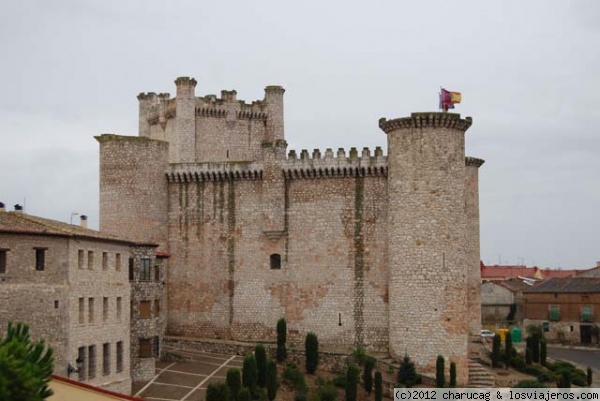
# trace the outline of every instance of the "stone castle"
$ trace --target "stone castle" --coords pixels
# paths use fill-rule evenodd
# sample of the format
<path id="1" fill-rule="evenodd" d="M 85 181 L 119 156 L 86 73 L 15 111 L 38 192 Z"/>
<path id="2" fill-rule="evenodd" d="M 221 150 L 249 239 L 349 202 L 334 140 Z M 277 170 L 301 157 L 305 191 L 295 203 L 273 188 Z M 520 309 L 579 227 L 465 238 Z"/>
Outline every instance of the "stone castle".
<path id="1" fill-rule="evenodd" d="M 139 137 L 105 134 L 96 137 L 100 144 L 100 231 L 159 245 L 159 250 L 170 255 L 166 275 L 166 334 L 180 336 L 244 340 L 274 340 L 276 320 L 286 317 L 290 340 L 301 342 L 308 331 L 316 332 L 322 345 L 345 348 L 362 347 L 398 358 L 408 353 L 424 371 L 433 372 L 437 354 L 457 363 L 458 383 L 467 383 L 468 337 L 480 335 L 480 297 L 478 169 L 484 161 L 465 156 L 465 133 L 473 121 L 451 113 L 414 113 L 409 117 L 379 121 L 379 126 L 387 136 L 387 157 L 379 146 L 373 151 L 362 149 L 288 152 L 284 131 L 284 88 L 267 85 L 264 99 L 248 103 L 237 99 L 235 90 L 196 98 L 196 79 L 181 76 L 176 81 L 176 97 L 171 99 L 169 93 L 143 93 L 139 95 Z"/>

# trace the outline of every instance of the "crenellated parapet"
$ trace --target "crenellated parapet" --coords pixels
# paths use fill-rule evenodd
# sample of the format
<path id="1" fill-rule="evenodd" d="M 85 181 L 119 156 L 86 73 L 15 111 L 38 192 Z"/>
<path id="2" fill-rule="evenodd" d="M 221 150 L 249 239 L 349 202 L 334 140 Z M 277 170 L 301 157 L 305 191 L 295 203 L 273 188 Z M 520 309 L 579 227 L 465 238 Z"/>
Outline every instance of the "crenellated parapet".
<path id="1" fill-rule="evenodd" d="M 397 129 L 416 128 L 450 128 L 465 131 L 472 125 L 472 117 L 467 117 L 461 120 L 460 114 L 452 113 L 424 112 L 426 113 L 412 113 L 410 117 L 400 118 L 389 120 L 382 118 L 379 121 L 379 127 L 387 134 Z"/>
<path id="2" fill-rule="evenodd" d="M 299 157 L 295 150 L 291 150 L 288 155 L 282 166 L 286 177 L 290 179 L 317 178 L 342 177 L 352 176 L 386 176 L 388 168 L 387 163 L 387 157 L 383 156 L 383 152 L 381 147 L 376 147 L 373 157 L 369 148 L 364 147 L 359 157 L 357 148 L 351 148 L 347 157 L 344 148 L 339 148 L 334 156 L 333 149 L 327 148 L 323 155 L 319 149 L 314 149 L 311 157 L 306 149 L 302 150 Z"/>
<path id="3" fill-rule="evenodd" d="M 262 163 L 254 162 L 236 162 L 234 163 L 184 163 L 170 164 L 167 169 L 166 174 L 167 181 L 171 183 L 182 182 L 224 181 L 239 180 L 258 180 L 262 179 L 263 169 Z"/>
<path id="4" fill-rule="evenodd" d="M 466 166 L 471 166 L 479 168 L 480 167 L 486 162 L 482 159 L 477 158 L 473 157 L 465 157 L 465 162 Z"/>

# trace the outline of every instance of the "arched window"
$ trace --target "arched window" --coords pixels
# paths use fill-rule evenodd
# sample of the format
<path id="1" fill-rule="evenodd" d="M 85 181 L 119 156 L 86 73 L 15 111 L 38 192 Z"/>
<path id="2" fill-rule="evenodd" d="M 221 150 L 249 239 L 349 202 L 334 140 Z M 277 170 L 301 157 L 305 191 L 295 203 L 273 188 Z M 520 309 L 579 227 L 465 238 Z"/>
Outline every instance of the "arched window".
<path id="1" fill-rule="evenodd" d="M 270 268 L 273 269 L 281 269 L 281 255 L 279 254 L 271 254 L 270 257 Z"/>

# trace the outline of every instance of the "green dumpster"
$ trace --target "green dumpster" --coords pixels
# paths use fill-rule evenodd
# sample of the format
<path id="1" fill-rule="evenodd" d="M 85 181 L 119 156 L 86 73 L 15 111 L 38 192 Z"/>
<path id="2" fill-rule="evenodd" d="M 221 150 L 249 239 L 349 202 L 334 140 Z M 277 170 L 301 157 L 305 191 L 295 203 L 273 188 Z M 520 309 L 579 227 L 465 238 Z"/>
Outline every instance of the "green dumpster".
<path id="1" fill-rule="evenodd" d="M 518 327 L 513 327 L 511 330 L 512 343 L 518 343 L 522 342 L 522 330 Z"/>

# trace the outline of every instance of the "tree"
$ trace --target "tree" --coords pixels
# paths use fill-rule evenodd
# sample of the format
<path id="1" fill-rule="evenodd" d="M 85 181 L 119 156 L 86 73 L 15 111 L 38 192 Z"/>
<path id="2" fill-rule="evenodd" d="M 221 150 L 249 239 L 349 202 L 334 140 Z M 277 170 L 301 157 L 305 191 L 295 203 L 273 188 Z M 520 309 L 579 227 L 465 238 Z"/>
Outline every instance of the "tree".
<path id="1" fill-rule="evenodd" d="M 542 340 L 540 343 L 540 364 L 544 366 L 546 366 L 547 354 L 547 344 L 545 340 Z"/>
<path id="2" fill-rule="evenodd" d="M 591 368 L 592 367 L 587 367 L 587 386 L 590 387 L 591 387 L 593 380 L 593 372 Z"/>
<path id="3" fill-rule="evenodd" d="M 243 364 L 242 375 L 242 382 L 244 387 L 247 387 L 252 395 L 256 393 L 257 380 L 258 378 L 257 365 L 255 357 L 251 355 L 249 355 L 244 358 Z"/>
<path id="4" fill-rule="evenodd" d="M 350 364 L 347 366 L 346 375 L 345 397 L 345 401 L 357 401 L 357 393 L 359 377 L 360 372 L 358 367 L 354 364 Z"/>
<path id="5" fill-rule="evenodd" d="M 382 376 L 381 372 L 377 371 L 375 373 L 375 380 L 374 378 L 375 384 L 375 401 L 382 401 L 383 391 L 383 385 Z"/>
<path id="6" fill-rule="evenodd" d="M 207 387 L 206 394 L 206 401 L 229 401 L 230 397 L 229 390 L 226 384 L 221 382 L 222 383 L 209 383 Z"/>
<path id="7" fill-rule="evenodd" d="M 305 345 L 306 365 L 306 369 L 307 373 L 312 374 L 316 371 L 318 363 L 318 339 L 316 333 L 309 332 L 306 336 Z"/>
<path id="8" fill-rule="evenodd" d="M 238 400 L 241 401 L 251 401 L 252 397 L 251 396 L 250 390 L 247 388 L 245 387 L 241 389 L 238 395 Z"/>
<path id="9" fill-rule="evenodd" d="M 413 363 L 408 355 L 405 355 L 400 365 L 398 372 L 398 383 L 403 384 L 407 387 L 411 387 L 415 384 L 418 384 L 419 380 L 414 363 Z"/>
<path id="10" fill-rule="evenodd" d="M 505 349 L 504 360 L 507 370 L 510 366 L 512 355 L 512 347 L 513 349 L 512 342 L 512 337 L 510 332 L 506 334 L 505 345 Z"/>
<path id="11" fill-rule="evenodd" d="M 274 360 L 270 360 L 267 362 L 266 375 L 266 381 L 267 395 L 269 400 L 271 401 L 275 400 L 277 392 L 278 387 L 277 370 L 277 366 Z"/>
<path id="12" fill-rule="evenodd" d="M 363 380 L 364 384 L 364 388 L 368 394 L 372 394 L 371 393 L 373 386 L 373 377 L 372 372 L 375 365 L 376 360 L 372 357 L 366 357 L 364 367 Z"/>
<path id="13" fill-rule="evenodd" d="M 33 343 L 30 338 L 28 325 L 21 323 L 9 323 L 6 337 L 0 339 L 0 400 L 15 400 L 42 401 L 54 394 L 48 386 L 53 369 L 53 352 L 51 348 L 47 348 L 43 340 Z"/>
<path id="14" fill-rule="evenodd" d="M 449 385 L 451 388 L 455 388 L 456 386 L 456 364 L 455 362 L 451 362 L 450 367 L 450 380 Z"/>
<path id="15" fill-rule="evenodd" d="M 443 388 L 445 384 L 445 364 L 444 357 L 440 355 L 439 354 L 436 360 L 436 387 L 441 388 Z"/>
<path id="16" fill-rule="evenodd" d="M 286 359 L 287 355 L 286 346 L 287 328 L 285 319 L 283 318 L 278 320 L 276 328 L 277 334 L 277 361 L 282 362 Z"/>
<path id="17" fill-rule="evenodd" d="M 258 374 L 257 378 L 257 382 L 258 386 L 264 388 L 266 384 L 266 379 L 267 359 L 265 347 L 261 344 L 257 344 L 255 348 L 255 357 L 257 365 Z"/>
<path id="18" fill-rule="evenodd" d="M 540 361 L 540 337 L 533 335 L 531 341 L 531 356 L 532 362 L 537 363 L 541 362 Z"/>
<path id="19" fill-rule="evenodd" d="M 560 379 L 558 387 L 561 388 L 571 388 L 571 373 L 569 370 L 565 370 L 561 372 Z"/>
<path id="20" fill-rule="evenodd" d="M 241 379 L 241 375 L 239 369 L 235 368 L 230 368 L 227 372 L 226 378 L 226 382 L 229 389 L 230 396 L 233 401 L 238 401 L 238 395 L 240 391 L 242 386 Z"/>
<path id="21" fill-rule="evenodd" d="M 500 337 L 497 333 L 493 338 L 492 349 L 491 361 L 493 367 L 499 367 L 500 365 L 500 351 L 501 341 Z"/>

